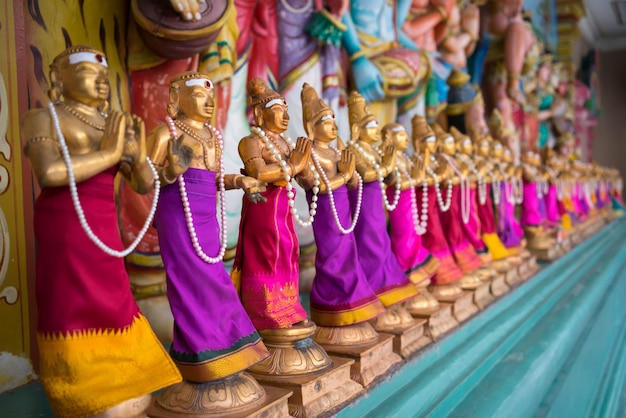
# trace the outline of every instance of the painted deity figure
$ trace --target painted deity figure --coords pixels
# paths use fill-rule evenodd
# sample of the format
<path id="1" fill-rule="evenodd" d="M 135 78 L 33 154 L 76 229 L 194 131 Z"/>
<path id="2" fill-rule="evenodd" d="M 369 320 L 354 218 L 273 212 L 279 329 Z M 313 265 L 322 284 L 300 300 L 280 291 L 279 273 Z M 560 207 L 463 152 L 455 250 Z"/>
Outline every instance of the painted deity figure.
<path id="1" fill-rule="evenodd" d="M 40 377 L 54 414 L 59 417 L 85 417 L 95 415 L 122 417 L 138 416 L 149 405 L 152 392 L 180 381 L 180 374 L 151 329 L 132 297 L 123 258 L 130 251 L 122 249 L 114 200 L 114 177 L 119 170 L 136 192 L 147 193 L 155 184 L 154 168 L 146 158 L 145 129 L 139 118 L 113 111 L 105 115 L 110 88 L 106 58 L 102 53 L 86 46 L 74 46 L 57 55 L 50 68 L 51 88 L 49 92 L 51 102 L 48 108 L 31 110 L 23 118 L 21 127 L 25 151 L 42 191 L 35 204 L 35 235 L 38 243 L 36 285 L 38 316 L 37 336 L 40 354 Z"/>
<path id="2" fill-rule="evenodd" d="M 340 151 L 330 144 L 338 138 L 338 132 L 333 111 L 318 95 L 313 87 L 304 83 L 301 94 L 304 126 L 308 136 L 313 142 L 311 153 L 315 170 L 307 169 L 297 176 L 298 181 L 306 191 L 308 202 L 317 209 L 313 226 L 317 249 L 315 259 L 315 276 L 310 297 L 311 309 L 311 319 L 318 325 L 324 327 L 341 327 L 361 323 L 374 318 L 384 312 L 383 306 L 367 279 L 367 274 L 359 261 L 359 253 L 354 231 L 360 217 L 361 205 L 352 214 L 349 198 L 349 188 L 358 188 L 358 193 L 362 193 L 362 182 L 355 170 L 356 161 L 353 153 L 347 149 Z"/>
<path id="3" fill-rule="evenodd" d="M 248 199 L 254 202 L 263 200 L 259 194 L 265 188 L 254 178 L 224 173 L 223 152 L 224 142 L 218 130 L 209 124 L 214 110 L 214 85 L 208 76 L 195 72 L 187 72 L 171 79 L 170 84 L 167 122 L 156 127 L 149 137 L 150 154 L 157 167 L 163 187 L 155 219 L 161 253 L 167 275 L 167 293 L 174 319 L 173 343 L 169 351 L 186 381 L 195 383 L 214 382 L 239 373 L 270 355 L 242 305 L 236 290 L 222 262 L 226 247 L 225 190 L 239 188 L 244 190 Z M 168 405 L 168 397 L 174 396 L 178 389 L 172 388 L 159 397 L 158 405 Z M 217 213 L 217 199 L 218 193 L 222 210 L 219 225 Z M 261 395 L 264 391 L 257 385 L 256 390 Z"/>
<path id="4" fill-rule="evenodd" d="M 417 295 L 415 288 L 408 279 L 392 251 L 391 242 L 387 233 L 384 208 L 390 211 L 395 210 L 399 199 L 401 183 L 396 182 L 394 199 L 390 204 L 386 199 L 384 179 L 391 174 L 397 176 L 398 171 L 395 167 L 396 152 L 392 144 L 381 149 L 374 145 L 380 141 L 380 131 L 376 118 L 369 110 L 364 98 L 354 90 L 350 95 L 348 103 L 350 124 L 352 128 L 352 137 L 348 144 L 356 158 L 356 169 L 363 181 L 361 200 L 359 203 L 358 190 L 353 190 L 350 197 L 353 213 L 360 206 L 360 218 L 354 229 L 360 263 L 367 276 L 370 285 L 385 307 L 390 307 Z"/>
<path id="5" fill-rule="evenodd" d="M 294 147 L 282 134 L 287 128 L 289 121 L 286 102 L 282 96 L 270 89 L 262 79 L 254 78 L 248 84 L 248 94 L 256 126 L 251 128 L 252 134 L 241 139 L 238 148 L 245 174 L 267 184 L 265 192 L 260 193 L 267 201 L 254 204 L 244 197 L 236 254 L 232 274 L 233 280 L 240 288 L 242 302 L 255 327 L 260 330 L 286 328 L 308 319 L 307 315 L 299 300 L 299 248 L 293 220 L 297 212 L 293 206 L 294 193 L 292 179 L 305 169 L 310 156 L 311 142 L 305 138 L 299 138 Z M 312 208 L 308 219 L 309 225 L 315 212 Z"/>
<path id="6" fill-rule="evenodd" d="M 438 50 L 441 54 L 441 59 L 452 67 L 465 70 L 467 66 L 467 57 L 473 53 L 478 38 L 480 19 L 478 7 L 472 3 L 466 4 L 462 9 L 455 3 L 451 10 L 447 20 L 442 24 L 437 27 L 437 36 Z"/>
<path id="7" fill-rule="evenodd" d="M 490 0 L 485 10 L 487 12 L 481 29 L 484 28 L 483 39 L 488 49 L 483 77 L 483 85 L 485 92 L 486 109 L 489 114 L 494 109 L 498 109 L 501 113 L 505 124 L 505 128 L 511 130 L 515 129 L 514 115 L 525 103 L 525 98 L 521 90 L 521 78 L 534 69 L 540 53 L 532 28 L 522 18 L 522 0 Z M 519 138 L 512 137 L 513 143 L 507 144 L 513 152 L 516 159 L 519 155 Z"/>

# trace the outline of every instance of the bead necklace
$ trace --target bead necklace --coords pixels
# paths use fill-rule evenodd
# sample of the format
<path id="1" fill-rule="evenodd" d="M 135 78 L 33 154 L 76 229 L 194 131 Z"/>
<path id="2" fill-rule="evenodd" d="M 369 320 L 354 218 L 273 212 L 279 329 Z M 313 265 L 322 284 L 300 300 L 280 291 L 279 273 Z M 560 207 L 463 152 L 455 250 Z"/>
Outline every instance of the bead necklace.
<path id="1" fill-rule="evenodd" d="M 545 168 L 546 171 L 552 180 L 555 185 L 556 189 L 557 199 L 559 201 L 561 201 L 563 196 L 563 188 L 561 180 L 559 180 L 555 170 L 553 170 L 550 166 L 546 165 Z M 547 190 L 546 193 L 547 195 Z"/>
<path id="2" fill-rule="evenodd" d="M 205 262 L 209 264 L 216 264 L 223 260 L 226 251 L 227 239 L 226 206 L 224 176 L 223 145 L 223 138 L 220 132 L 208 123 L 204 123 L 213 133 L 217 139 L 220 154 L 219 167 L 219 189 L 220 209 L 221 215 L 220 219 L 221 237 L 220 247 L 217 256 L 213 257 L 206 254 L 201 246 L 193 223 L 193 217 L 189 202 L 183 173 L 178 177 L 179 189 L 189 235 L 196 254 Z M 173 141 L 178 137 L 176 127 L 181 125 L 174 121 L 168 116 L 166 119 L 170 132 Z M 183 131 L 190 136 L 199 141 L 195 136 Z M 207 157 L 205 152 L 205 164 Z M 207 163 L 207 169 L 209 168 Z"/>
<path id="3" fill-rule="evenodd" d="M 89 120 L 72 107 L 63 102 L 60 102 L 64 109 L 66 110 L 80 121 L 89 126 L 99 131 L 104 131 L 105 127 L 104 125 L 100 125 L 93 122 Z"/>
<path id="4" fill-rule="evenodd" d="M 288 204 L 292 215 L 298 224 L 304 228 L 311 226 L 314 220 L 316 212 L 320 181 L 319 178 L 320 176 L 313 163 L 309 164 L 309 168 L 314 176 L 314 183 L 312 201 L 309 206 L 309 218 L 304 222 L 300 217 L 295 206 L 295 194 L 293 191 L 292 178 L 288 171 L 287 161 L 284 160 L 277 148 L 268 137 L 264 131 L 258 127 L 254 126 L 250 128 L 252 132 L 261 138 L 264 142 L 267 149 L 271 152 L 273 156 L 278 162 L 285 176 L 286 186 L 288 198 Z M 287 143 L 291 150 L 293 147 L 293 143 L 281 134 L 281 136 Z"/>
<path id="5" fill-rule="evenodd" d="M 205 138 L 201 137 L 198 133 L 194 132 L 190 127 L 183 122 L 179 120 L 174 121 L 175 126 L 188 136 L 194 140 L 201 145 L 203 151 L 203 155 L 204 163 L 207 169 L 210 170 L 215 169 L 211 165 L 208 158 L 209 151 L 208 147 L 214 147 L 214 140 L 211 138 Z"/>
<path id="6" fill-rule="evenodd" d="M 149 157 L 145 158 L 151 170 L 155 182 L 154 197 L 148 216 L 143 226 L 135 239 L 128 248 L 122 251 L 118 251 L 111 248 L 102 242 L 95 234 L 87 222 L 86 217 L 78 196 L 77 185 L 67 144 L 61 129 L 59 119 L 54 105 L 51 101 L 48 106 L 50 111 L 55 129 L 60 143 L 62 155 L 67 166 L 69 188 L 75 210 L 82 228 L 93 243 L 106 253 L 114 257 L 122 258 L 130 254 L 137 246 L 143 238 L 151 224 L 156 211 L 160 190 L 160 183 L 157 171 Z"/>
<path id="7" fill-rule="evenodd" d="M 486 183 L 483 176 L 479 173 L 474 163 L 470 157 L 464 154 L 457 153 L 457 155 L 463 162 L 467 164 L 471 172 L 476 176 L 477 180 L 477 187 L 480 206 L 486 204 L 486 193 L 487 188 Z"/>
<path id="8" fill-rule="evenodd" d="M 347 146 L 352 146 L 362 157 L 368 161 L 370 165 L 374 167 L 376 171 L 385 208 L 389 211 L 392 211 L 396 209 L 400 196 L 401 189 L 400 174 L 398 168 L 394 166 L 394 174 L 396 179 L 394 199 L 393 203 L 389 204 L 385 191 L 386 189 L 386 185 L 381 171 L 380 166 L 374 157 L 367 154 L 363 148 L 356 142 L 350 140 Z M 373 150 L 377 152 L 382 158 L 383 154 L 377 147 L 372 146 Z"/>
<path id="9" fill-rule="evenodd" d="M 326 187 L 329 198 L 332 213 L 336 224 L 340 232 L 345 235 L 353 232 L 359 218 L 362 204 L 363 183 L 362 178 L 356 170 L 355 170 L 353 175 L 357 176 L 359 185 L 358 186 L 357 204 L 351 224 L 349 228 L 344 228 L 339 218 L 331 185 L 326 173 L 320 163 L 316 153 L 312 148 L 311 154 L 318 173 L 320 173 Z M 330 148 L 338 155 L 340 155 L 340 151 L 329 145 Z M 313 196 L 316 200 L 317 200 L 317 196 Z"/>
<path id="10" fill-rule="evenodd" d="M 401 172 L 408 179 L 410 186 L 411 208 L 414 229 L 417 235 L 422 235 L 426 233 L 428 222 L 428 185 L 425 179 L 422 182 L 422 213 L 420 218 L 417 204 L 416 189 L 417 185 L 406 168 L 402 168 Z"/>
<path id="11" fill-rule="evenodd" d="M 457 175 L 460 180 L 460 186 L 459 184 L 460 192 L 462 221 L 465 225 L 469 222 L 471 203 L 470 183 L 469 178 L 465 177 L 453 157 L 446 154 L 441 154 L 447 161 L 449 165 Z"/>
<path id="12" fill-rule="evenodd" d="M 446 213 L 450 208 L 452 196 L 452 182 L 448 181 L 447 190 L 447 202 L 444 203 L 441 193 L 439 181 L 437 175 L 433 169 L 429 165 L 425 165 L 426 173 L 432 177 L 434 181 L 434 185 L 436 193 L 436 197 L 441 211 Z M 439 163 L 433 155 L 430 155 L 430 160 L 436 168 L 439 167 Z"/>

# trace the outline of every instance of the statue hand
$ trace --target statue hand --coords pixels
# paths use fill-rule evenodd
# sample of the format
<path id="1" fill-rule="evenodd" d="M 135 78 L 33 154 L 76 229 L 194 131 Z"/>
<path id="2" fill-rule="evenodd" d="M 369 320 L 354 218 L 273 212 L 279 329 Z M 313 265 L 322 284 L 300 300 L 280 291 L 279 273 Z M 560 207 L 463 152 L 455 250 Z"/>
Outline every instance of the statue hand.
<path id="1" fill-rule="evenodd" d="M 102 140 L 100 144 L 100 149 L 113 152 L 116 160 L 119 160 L 122 156 L 126 140 L 125 136 L 127 123 L 125 115 L 123 113 L 114 110 L 109 113 L 105 122 L 105 127 Z"/>
<path id="2" fill-rule="evenodd" d="M 383 152 L 382 161 L 382 165 L 389 168 L 389 170 L 395 165 L 396 155 L 396 150 L 394 146 L 392 145 L 388 145 L 384 147 Z"/>
<path id="3" fill-rule="evenodd" d="M 356 88 L 363 97 L 367 103 L 383 99 L 386 95 L 382 89 L 383 77 L 379 70 L 371 61 L 364 57 L 361 57 L 352 62 L 352 69 L 355 80 Z"/>
<path id="4" fill-rule="evenodd" d="M 167 168 L 169 178 L 176 177 L 184 173 L 188 168 L 193 155 L 193 149 L 183 144 L 183 134 L 175 140 L 170 140 L 168 143 L 168 150 L 167 159 L 169 164 Z"/>
<path id="5" fill-rule="evenodd" d="M 347 150 L 343 150 L 341 154 L 341 158 L 337 165 L 338 173 L 342 174 L 348 178 L 352 177 L 353 173 L 356 168 L 356 160 L 354 155 L 351 151 Z"/>
<path id="6" fill-rule="evenodd" d="M 136 115 L 127 115 L 126 120 L 127 120 L 126 131 L 126 141 L 123 153 L 122 160 L 127 162 L 132 166 L 146 160 L 147 150 L 146 144 L 145 127 L 143 120 Z"/>
<path id="7" fill-rule="evenodd" d="M 245 192 L 246 196 L 250 201 L 254 203 L 263 202 L 267 201 L 265 197 L 260 194 L 266 190 L 265 183 L 261 182 L 256 179 L 252 177 L 246 176 L 238 178 L 241 182 L 241 189 Z"/>
<path id="8" fill-rule="evenodd" d="M 312 142 L 308 138 L 302 137 L 298 137 L 295 148 L 291 153 L 289 162 L 293 165 L 294 172 L 292 172 L 292 176 L 296 175 L 304 169 L 305 165 L 309 158 L 311 150 Z"/>
<path id="9" fill-rule="evenodd" d="M 181 18 L 186 21 L 197 21 L 201 19 L 200 8 L 200 4 L 206 2 L 206 0 L 169 0 L 170 3 L 173 9 L 178 12 Z"/>
<path id="10" fill-rule="evenodd" d="M 453 9 L 456 5 L 455 0 L 431 0 L 431 5 L 434 7 L 441 7 L 445 10 L 446 14 L 446 16 L 449 16 Z"/>

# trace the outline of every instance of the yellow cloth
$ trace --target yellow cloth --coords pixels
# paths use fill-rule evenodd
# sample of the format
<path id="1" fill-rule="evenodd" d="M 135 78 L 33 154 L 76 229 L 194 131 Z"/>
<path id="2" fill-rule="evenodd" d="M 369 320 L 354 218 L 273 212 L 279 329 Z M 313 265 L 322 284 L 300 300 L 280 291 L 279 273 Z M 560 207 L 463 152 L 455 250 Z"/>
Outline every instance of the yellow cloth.
<path id="1" fill-rule="evenodd" d="M 503 259 L 509 256 L 509 252 L 500 239 L 496 233 L 485 233 L 481 236 L 491 255 L 494 261 Z"/>
<path id="2" fill-rule="evenodd" d="M 177 368 L 153 332 L 146 318 L 140 313 L 127 329 L 111 330 L 92 330 L 65 335 L 37 334 L 40 351 L 40 377 L 54 414 L 58 418 L 77 418 L 95 415 L 123 402 L 180 382 L 182 378 Z"/>

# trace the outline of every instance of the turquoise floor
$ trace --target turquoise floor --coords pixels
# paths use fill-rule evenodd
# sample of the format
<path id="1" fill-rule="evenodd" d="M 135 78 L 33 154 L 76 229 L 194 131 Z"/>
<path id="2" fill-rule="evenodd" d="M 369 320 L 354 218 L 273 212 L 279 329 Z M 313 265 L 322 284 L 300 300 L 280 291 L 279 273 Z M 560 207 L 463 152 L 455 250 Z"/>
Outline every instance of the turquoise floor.
<path id="1" fill-rule="evenodd" d="M 626 218 L 616 221 L 557 261 L 544 266 L 536 276 L 469 321 L 447 338 L 430 346 L 360 400 L 339 413 L 337 417 L 556 417 L 626 417 Z M 0 395 L 0 418 L 53 417 L 40 384 L 35 383 Z"/>

